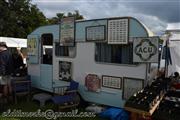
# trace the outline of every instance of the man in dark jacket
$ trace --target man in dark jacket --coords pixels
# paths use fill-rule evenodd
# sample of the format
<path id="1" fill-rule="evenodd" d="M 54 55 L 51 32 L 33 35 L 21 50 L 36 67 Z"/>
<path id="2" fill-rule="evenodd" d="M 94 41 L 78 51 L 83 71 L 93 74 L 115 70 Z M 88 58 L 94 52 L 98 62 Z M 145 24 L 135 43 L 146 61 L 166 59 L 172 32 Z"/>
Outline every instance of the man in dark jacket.
<path id="1" fill-rule="evenodd" d="M 13 64 L 12 57 L 8 50 L 7 51 L 7 46 L 5 42 L 0 42 L 0 84 L 3 85 L 3 92 L 4 96 L 8 96 L 6 95 L 11 94 L 12 90 L 11 83 L 11 77 L 10 79 L 11 74 L 13 71 Z"/>

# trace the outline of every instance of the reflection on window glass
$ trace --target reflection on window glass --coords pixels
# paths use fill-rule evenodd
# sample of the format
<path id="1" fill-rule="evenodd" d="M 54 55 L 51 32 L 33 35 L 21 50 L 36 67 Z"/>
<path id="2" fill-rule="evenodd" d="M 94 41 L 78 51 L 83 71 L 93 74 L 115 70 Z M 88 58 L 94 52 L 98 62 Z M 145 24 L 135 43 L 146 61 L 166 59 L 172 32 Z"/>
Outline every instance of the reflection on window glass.
<path id="1" fill-rule="evenodd" d="M 55 45 L 55 55 L 58 56 L 69 56 L 69 51 L 67 46 L 60 46 L 59 42 L 58 44 L 57 42 Z"/>
<path id="2" fill-rule="evenodd" d="M 70 57 L 75 57 L 76 51 L 76 47 L 60 46 L 60 44 L 59 43 L 55 43 L 55 55 L 57 56 Z"/>

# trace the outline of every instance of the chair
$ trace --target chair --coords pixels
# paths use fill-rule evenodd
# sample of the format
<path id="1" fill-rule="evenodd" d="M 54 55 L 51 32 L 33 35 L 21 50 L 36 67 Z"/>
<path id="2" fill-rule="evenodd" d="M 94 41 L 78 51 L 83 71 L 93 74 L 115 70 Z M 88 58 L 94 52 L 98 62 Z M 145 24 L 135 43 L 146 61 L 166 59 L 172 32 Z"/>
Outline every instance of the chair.
<path id="1" fill-rule="evenodd" d="M 60 110 L 61 109 L 69 108 L 78 106 L 80 101 L 80 98 L 78 94 L 77 93 L 78 87 L 79 85 L 80 84 L 72 80 L 70 83 L 70 86 L 69 87 L 67 86 L 54 87 L 54 92 L 56 95 L 50 99 L 52 100 L 54 104 L 58 105 L 58 109 Z M 64 89 L 65 88 L 67 88 L 67 90 L 65 90 L 64 95 L 60 95 L 58 94 L 60 90 L 61 92 L 63 88 Z"/>
<path id="2" fill-rule="evenodd" d="M 19 96 L 23 96 L 28 95 L 27 100 L 28 102 L 30 95 L 31 83 L 30 76 L 27 76 L 23 77 L 12 77 L 12 89 L 15 103 L 17 103 L 17 97 Z"/>

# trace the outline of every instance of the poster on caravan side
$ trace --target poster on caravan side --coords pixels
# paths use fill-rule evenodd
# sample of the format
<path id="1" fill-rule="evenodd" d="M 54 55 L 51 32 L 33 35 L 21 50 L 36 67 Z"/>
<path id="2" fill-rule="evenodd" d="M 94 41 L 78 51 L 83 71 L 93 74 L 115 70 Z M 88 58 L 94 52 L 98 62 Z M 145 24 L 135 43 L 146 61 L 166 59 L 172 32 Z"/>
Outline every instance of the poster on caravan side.
<path id="1" fill-rule="evenodd" d="M 31 56 L 35 56 L 37 53 L 37 45 L 36 40 L 37 42 L 36 38 L 28 38 L 27 45 L 27 52 L 28 50 L 27 54 Z"/>
<path id="2" fill-rule="evenodd" d="M 142 37 L 137 38 L 134 38 L 133 41 L 133 62 L 146 62 L 157 63 L 158 61 L 159 51 L 158 53 L 159 49 L 159 38 L 157 37 Z"/>
<path id="3" fill-rule="evenodd" d="M 60 46 L 74 46 L 75 42 L 75 18 L 73 17 L 69 17 L 61 19 L 60 30 Z"/>

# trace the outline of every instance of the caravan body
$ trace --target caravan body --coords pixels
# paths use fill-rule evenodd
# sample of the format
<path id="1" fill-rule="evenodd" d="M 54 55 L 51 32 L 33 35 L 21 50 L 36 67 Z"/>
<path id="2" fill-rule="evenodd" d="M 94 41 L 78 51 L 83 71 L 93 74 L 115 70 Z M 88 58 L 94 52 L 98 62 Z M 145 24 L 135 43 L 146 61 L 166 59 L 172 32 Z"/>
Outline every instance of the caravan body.
<path id="1" fill-rule="evenodd" d="M 28 60 L 28 74 L 31 75 L 33 87 L 52 92 L 54 86 L 62 86 L 69 85 L 68 79 L 62 80 L 63 76 L 66 76 L 65 71 L 63 71 L 65 67 L 71 67 L 70 74 L 72 79 L 79 82 L 79 92 L 83 99 L 87 101 L 101 104 L 119 107 L 123 107 L 126 96 L 124 90 L 128 89 L 130 93 L 138 83 L 139 84 L 138 80 L 142 80 L 140 84 L 144 85 L 147 73 L 147 66 L 145 63 L 141 64 L 134 64 L 132 60 L 134 55 L 132 53 L 133 49 L 132 45 L 133 37 L 146 37 L 150 36 L 150 33 L 140 22 L 133 18 L 129 17 L 125 17 L 121 18 L 112 18 L 89 20 L 81 21 L 77 21 L 74 23 L 75 33 L 74 32 L 75 46 L 61 46 L 60 41 L 61 35 L 63 34 L 60 29 L 62 25 L 55 25 L 43 26 L 38 28 L 31 33 L 28 37 L 28 45 L 29 49 Z M 119 45 L 114 42 L 114 44 L 107 44 L 108 35 L 111 35 L 108 27 L 111 21 L 125 20 L 127 24 L 123 27 L 126 27 L 125 32 L 128 42 L 124 44 Z M 96 77 L 100 80 L 95 87 L 91 86 L 94 91 L 87 88 L 87 81 L 85 80 L 89 74 Z M 124 87 L 126 82 L 132 79 L 137 79 L 137 84 L 129 84 L 129 88 Z M 92 39 L 94 38 L 91 37 L 97 33 L 101 36 L 96 35 L 94 39 L 103 38 L 96 41 Z M 62 65 L 63 61 L 66 63 Z M 45 54 L 48 53 L 49 57 Z"/>

